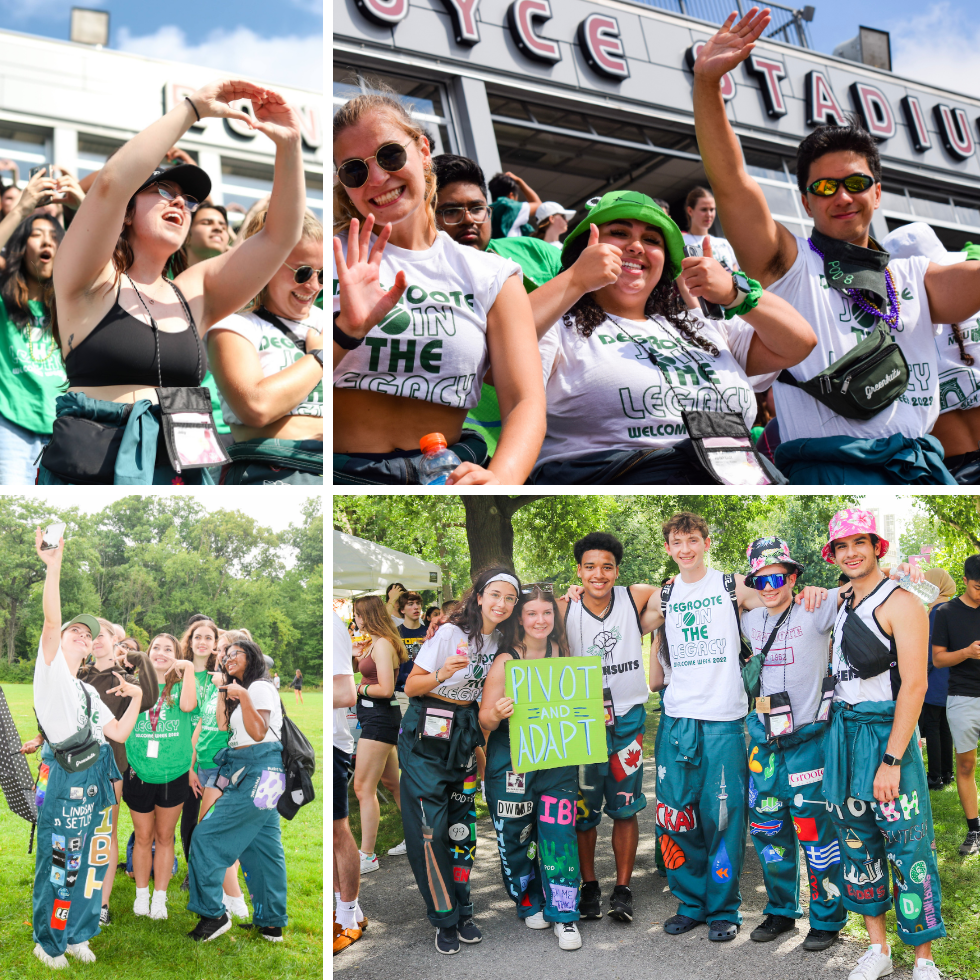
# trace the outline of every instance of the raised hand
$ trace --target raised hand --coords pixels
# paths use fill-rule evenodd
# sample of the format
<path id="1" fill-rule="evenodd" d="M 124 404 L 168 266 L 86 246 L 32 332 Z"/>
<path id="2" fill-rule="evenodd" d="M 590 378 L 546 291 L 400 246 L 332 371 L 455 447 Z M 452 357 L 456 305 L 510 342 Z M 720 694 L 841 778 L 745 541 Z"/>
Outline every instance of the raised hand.
<path id="1" fill-rule="evenodd" d="M 139 685 L 132 683 L 122 675 L 113 670 L 113 675 L 119 683 L 116 687 L 107 690 L 107 694 L 116 694 L 122 697 L 134 698 L 138 700 L 142 698 L 142 690 Z"/>
<path id="2" fill-rule="evenodd" d="M 276 98 L 281 98 L 268 90 L 251 82 L 241 79 L 221 79 L 204 86 L 193 93 L 190 98 L 200 117 L 234 118 L 245 122 L 252 128 L 258 128 L 252 116 L 241 110 L 232 107 L 230 103 L 243 99 L 251 101 L 254 107 L 257 103 L 264 102 L 272 95 Z"/>
<path id="3" fill-rule="evenodd" d="M 725 305 L 734 302 L 737 292 L 733 283 L 731 274 L 713 258 L 709 236 L 703 238 L 703 255 L 683 258 L 681 279 L 692 297 L 705 297 L 710 302 Z"/>
<path id="4" fill-rule="evenodd" d="M 85 194 L 75 176 L 60 165 L 53 168 L 60 171 L 62 176 L 56 179 L 56 185 L 59 196 L 52 199 L 52 203 L 60 203 L 73 210 L 77 210 L 85 198 Z"/>
<path id="5" fill-rule="evenodd" d="M 243 696 L 248 699 L 248 692 L 246 688 L 234 681 L 221 689 L 225 691 L 226 698 L 240 701 Z"/>
<path id="6" fill-rule="evenodd" d="M 166 152 L 165 159 L 168 162 L 178 161 L 184 164 L 196 165 L 195 160 L 185 151 L 175 146 Z"/>
<path id="7" fill-rule="evenodd" d="M 299 117 L 295 109 L 278 93 L 269 90 L 262 100 L 251 99 L 255 118 L 254 127 L 272 140 L 277 145 L 292 142 L 298 142 L 301 136 Z"/>
<path id="8" fill-rule="evenodd" d="M 55 565 L 60 565 L 63 555 L 65 542 L 63 537 L 59 538 L 59 543 L 56 548 L 42 550 L 41 545 L 43 541 L 43 530 L 40 528 L 36 528 L 35 545 L 36 552 L 44 564 L 48 566 Z"/>
<path id="9" fill-rule="evenodd" d="M 583 293 L 591 292 L 616 282 L 622 271 L 622 250 L 617 246 L 609 243 L 599 244 L 599 231 L 597 225 L 591 223 L 588 244 L 572 267 L 572 273 Z"/>
<path id="10" fill-rule="evenodd" d="M 387 315 L 400 299 L 408 285 L 405 272 L 401 270 L 397 273 L 394 285 L 385 292 L 380 282 L 380 262 L 391 231 L 391 224 L 386 224 L 379 234 L 373 248 L 370 244 L 371 231 L 374 226 L 374 215 L 368 215 L 361 230 L 358 219 L 352 220 L 348 235 L 348 251 L 345 259 L 340 238 L 334 237 L 333 244 L 339 287 L 341 312 L 339 328 L 352 337 L 362 338 Z"/>
<path id="11" fill-rule="evenodd" d="M 701 49 L 693 67 L 694 75 L 717 81 L 747 58 L 754 48 L 755 42 L 772 19 L 768 7 L 760 12 L 759 7 L 753 7 L 735 24 L 738 13 L 732 12 L 716 34 L 707 41 Z"/>
<path id="12" fill-rule="evenodd" d="M 494 712 L 497 718 L 498 722 L 508 718 L 512 716 L 514 712 L 514 704 L 511 698 L 504 697 L 498 700 L 494 706 Z"/>
<path id="13" fill-rule="evenodd" d="M 573 585 L 568 587 L 566 594 L 561 597 L 567 601 L 580 602 L 585 590 L 583 586 L 577 585 Z"/>
<path id="14" fill-rule="evenodd" d="M 58 181 L 47 174 L 51 167 L 44 167 L 37 172 L 30 179 L 17 202 L 18 208 L 23 212 L 29 212 L 42 205 L 41 201 L 49 202 L 58 189 Z"/>

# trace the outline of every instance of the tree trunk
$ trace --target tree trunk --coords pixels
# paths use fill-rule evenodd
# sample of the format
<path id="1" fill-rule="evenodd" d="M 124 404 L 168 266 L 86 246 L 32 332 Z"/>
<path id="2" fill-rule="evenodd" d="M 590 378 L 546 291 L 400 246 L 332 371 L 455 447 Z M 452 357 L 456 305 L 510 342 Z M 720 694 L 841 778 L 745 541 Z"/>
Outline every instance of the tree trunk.
<path id="1" fill-rule="evenodd" d="M 9 617 L 6 630 L 7 661 L 9 665 L 14 662 L 15 654 L 15 638 L 17 626 L 17 604 L 16 600 L 11 600 Z"/>
<path id="2" fill-rule="evenodd" d="M 451 574 L 446 559 L 446 548 L 444 535 L 441 530 L 437 529 L 436 533 L 437 537 L 437 543 L 442 574 L 442 601 L 445 602 L 453 598 Z"/>
<path id="3" fill-rule="evenodd" d="M 502 496 L 462 496 L 461 500 L 465 508 L 467 540 L 470 554 L 470 571 L 471 581 L 475 581 L 481 571 L 494 564 L 503 564 L 513 568 L 513 553 L 514 535 L 512 521 L 513 514 L 523 506 L 538 499 L 542 495 L 529 495 L 514 497 Z"/>

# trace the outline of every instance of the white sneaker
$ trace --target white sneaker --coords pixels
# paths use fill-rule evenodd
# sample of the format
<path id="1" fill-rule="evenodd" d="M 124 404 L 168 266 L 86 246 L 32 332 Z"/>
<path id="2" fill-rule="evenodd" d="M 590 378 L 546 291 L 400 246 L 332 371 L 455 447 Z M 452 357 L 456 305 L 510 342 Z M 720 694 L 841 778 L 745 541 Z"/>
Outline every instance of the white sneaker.
<path id="1" fill-rule="evenodd" d="M 531 929 L 538 930 L 543 930 L 549 928 L 549 923 L 546 922 L 542 911 L 540 911 L 524 919 L 526 926 Z"/>
<path id="2" fill-rule="evenodd" d="M 150 901 L 148 888 L 143 894 L 140 889 L 137 889 L 136 896 L 133 906 L 133 913 L 137 916 L 148 916 L 150 913 Z"/>
<path id="3" fill-rule="evenodd" d="M 376 854 L 368 855 L 359 851 L 360 859 L 360 874 L 365 874 L 379 870 L 379 864 Z"/>
<path id="4" fill-rule="evenodd" d="M 554 933 L 558 939 L 560 949 L 565 950 L 575 950 L 581 948 L 582 944 L 581 935 L 575 922 L 554 923 Z"/>
<path id="5" fill-rule="evenodd" d="M 96 962 L 96 957 L 89 947 L 89 942 L 86 941 L 78 944 L 69 944 L 66 948 L 67 954 L 82 962 L 88 963 L 92 963 Z"/>
<path id="6" fill-rule="evenodd" d="M 166 920 L 168 917 L 167 904 L 167 892 L 154 890 L 152 900 L 149 911 L 149 918 L 156 920 Z"/>
<path id="7" fill-rule="evenodd" d="M 405 840 L 403 841 L 391 849 L 387 852 L 388 856 L 398 856 L 407 854 L 407 846 Z"/>
<path id="8" fill-rule="evenodd" d="M 40 944 L 36 944 L 33 951 L 34 955 L 45 965 L 53 969 L 62 969 L 67 968 L 69 964 L 63 954 L 56 957 L 52 957 L 46 953 Z"/>
<path id="9" fill-rule="evenodd" d="M 225 895 L 223 901 L 224 906 L 230 917 L 236 917 L 240 919 L 246 920 L 250 919 L 250 913 L 242 895 L 237 897 Z"/>
<path id="10" fill-rule="evenodd" d="M 890 953 L 886 954 L 882 952 L 882 947 L 878 944 L 873 944 L 859 960 L 848 976 L 848 980 L 872 980 L 892 974 L 894 969 Z"/>
<path id="11" fill-rule="evenodd" d="M 917 958 L 913 973 L 913 980 L 941 980 L 941 976 L 940 972 L 932 960 L 921 958 Z"/>

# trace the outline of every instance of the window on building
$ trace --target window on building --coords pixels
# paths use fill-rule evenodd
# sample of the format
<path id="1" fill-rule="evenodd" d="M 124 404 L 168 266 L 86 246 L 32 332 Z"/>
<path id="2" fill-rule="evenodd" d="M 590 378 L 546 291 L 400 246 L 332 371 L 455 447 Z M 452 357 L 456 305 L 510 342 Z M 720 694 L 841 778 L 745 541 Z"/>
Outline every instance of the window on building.
<path id="1" fill-rule="evenodd" d="M 932 191 L 921 191 L 912 186 L 904 187 L 887 178 L 882 188 L 881 210 L 890 231 L 904 224 L 916 221 L 924 221 L 930 225 L 943 245 L 950 251 L 960 251 L 967 241 L 976 241 L 980 231 L 980 201 L 968 201 Z"/>
<path id="2" fill-rule="evenodd" d="M 19 167 L 18 179 L 23 185 L 29 178 L 29 172 L 32 167 L 49 163 L 50 139 L 50 131 L 15 128 L 8 125 L 0 125 L 0 158 L 9 159 Z M 10 181 L 10 175 L 5 173 L 0 178 L 5 181 Z"/>
<path id="3" fill-rule="evenodd" d="M 91 173 L 102 169 L 108 159 L 123 143 L 119 141 L 110 141 L 78 133 L 78 151 L 77 160 L 78 172 L 76 176 L 80 179 Z"/>

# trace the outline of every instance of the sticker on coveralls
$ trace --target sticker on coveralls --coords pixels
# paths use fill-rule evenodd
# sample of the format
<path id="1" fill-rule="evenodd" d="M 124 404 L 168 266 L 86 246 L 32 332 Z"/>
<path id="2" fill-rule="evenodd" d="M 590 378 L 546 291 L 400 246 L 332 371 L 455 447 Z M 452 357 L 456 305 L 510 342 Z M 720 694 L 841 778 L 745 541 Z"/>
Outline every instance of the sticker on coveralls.
<path id="1" fill-rule="evenodd" d="M 719 882 L 726 882 L 731 881 L 732 869 L 724 840 L 722 840 L 714 857 L 711 868 L 712 877 Z"/>
<path id="2" fill-rule="evenodd" d="M 69 854 L 67 857 L 67 870 L 72 870 L 76 871 L 80 869 L 81 854 Z"/>
<path id="3" fill-rule="evenodd" d="M 749 778 L 748 791 L 748 803 L 750 808 L 754 807 L 759 797 L 759 793 L 755 785 L 753 777 L 750 774 Z"/>
<path id="4" fill-rule="evenodd" d="M 697 829 L 697 818 L 693 806 L 689 805 L 680 810 L 675 809 L 664 803 L 658 802 L 656 808 L 656 824 L 664 830 L 681 833 Z"/>
<path id="5" fill-rule="evenodd" d="M 913 920 L 918 918 L 922 910 L 922 902 L 918 895 L 911 893 L 906 893 L 899 896 L 898 908 L 906 920 Z"/>
<path id="6" fill-rule="evenodd" d="M 793 788 L 818 782 L 822 780 L 824 775 L 824 769 L 820 768 L 798 773 L 788 773 L 788 779 L 789 785 Z"/>
<path id="7" fill-rule="evenodd" d="M 754 746 L 750 754 L 748 765 L 751 772 L 758 773 L 763 773 L 763 766 L 755 759 L 759 751 L 759 746 Z"/>
<path id="8" fill-rule="evenodd" d="M 455 882 L 464 883 L 469 882 L 470 873 L 471 869 L 467 867 L 453 867 L 453 878 Z"/>
<path id="9" fill-rule="evenodd" d="M 508 793 L 524 793 L 526 786 L 526 774 L 522 772 L 517 772 L 507 771 L 505 779 L 505 791 Z"/>
<path id="10" fill-rule="evenodd" d="M 55 900 L 53 904 L 53 909 L 50 924 L 51 928 L 61 931 L 65 930 L 70 908 L 70 902 L 62 900 Z"/>
<path id="11" fill-rule="evenodd" d="M 763 858 L 767 864 L 778 862 L 784 860 L 785 847 L 770 845 L 766 845 L 761 852 Z"/>
<path id="12" fill-rule="evenodd" d="M 457 823 L 450 826 L 448 830 L 448 835 L 451 840 L 457 841 L 461 841 L 468 838 L 469 834 L 469 827 L 466 825 L 461 823 Z"/>
<path id="13" fill-rule="evenodd" d="M 765 797 L 757 801 L 753 807 L 761 813 L 773 813 L 778 811 L 782 807 L 782 803 L 777 797 Z"/>
<path id="14" fill-rule="evenodd" d="M 98 791 L 97 786 L 93 784 L 88 786 L 86 791 L 89 798 L 96 797 Z"/>
<path id="15" fill-rule="evenodd" d="M 576 902 L 578 895 L 578 888 L 575 886 L 570 886 L 550 884 L 551 902 L 555 909 L 560 912 L 571 912 L 576 911 Z"/>
<path id="16" fill-rule="evenodd" d="M 520 876 L 520 882 L 519 889 L 522 894 L 526 892 L 528 884 L 535 876 L 533 869 L 528 875 Z"/>
<path id="17" fill-rule="evenodd" d="M 52 847 L 56 850 L 64 852 L 66 840 L 65 836 L 61 835 L 52 834 Z"/>
<path id="18" fill-rule="evenodd" d="M 766 779 L 770 779 L 773 777 L 775 769 L 775 754 L 771 754 L 763 774 Z"/>
<path id="19" fill-rule="evenodd" d="M 477 774 L 474 773 L 465 777 L 463 784 L 463 793 L 469 795 L 475 795 L 477 779 Z"/>
<path id="20" fill-rule="evenodd" d="M 816 842 L 819 838 L 815 818 L 809 817 L 794 817 L 794 825 L 798 839 L 802 842 Z"/>
<path id="21" fill-rule="evenodd" d="M 84 791 L 83 787 L 78 786 L 70 787 L 70 800 L 82 800 L 84 796 Z"/>
<path id="22" fill-rule="evenodd" d="M 805 845 L 804 849 L 810 868 L 815 871 L 822 871 L 834 864 L 840 863 L 839 843 L 835 840 L 821 849 L 816 845 Z"/>
<path id="23" fill-rule="evenodd" d="M 497 809 L 497 813 L 498 817 L 514 818 L 526 816 L 530 815 L 533 810 L 533 801 L 528 801 L 512 802 L 510 801 L 498 800 Z"/>
<path id="24" fill-rule="evenodd" d="M 783 820 L 771 820 L 769 821 L 752 821 L 750 824 L 750 834 L 754 836 L 773 836 L 782 829 Z"/>
<path id="25" fill-rule="evenodd" d="M 78 875 L 78 871 L 68 871 L 65 878 L 65 883 L 68 888 L 72 888 L 77 880 Z"/>
<path id="26" fill-rule="evenodd" d="M 64 852 L 52 849 L 52 865 L 61 868 L 65 868 L 66 865 Z"/>
<path id="27" fill-rule="evenodd" d="M 926 867 L 925 862 L 920 860 L 913 864 L 909 871 L 909 877 L 911 881 L 917 884 L 921 884 L 924 880 L 926 875 Z"/>
<path id="28" fill-rule="evenodd" d="M 267 770 L 263 771 L 252 792 L 253 803 L 257 808 L 265 810 L 275 809 L 280 798 L 285 790 L 286 782 L 285 773 Z"/>
<path id="29" fill-rule="evenodd" d="M 532 860 L 535 858 L 537 851 L 536 842 L 532 841 L 527 850 L 527 856 L 528 860 Z"/>
<path id="30" fill-rule="evenodd" d="M 69 899 L 71 894 L 68 888 L 63 887 L 58 888 L 56 893 L 59 898 L 65 900 Z"/>
<path id="31" fill-rule="evenodd" d="M 658 780 L 661 781 L 665 778 L 667 771 L 665 765 L 659 765 L 657 768 L 658 776 Z"/>
<path id="32" fill-rule="evenodd" d="M 519 843 L 522 844 L 526 843 L 533 829 L 533 824 L 529 823 L 521 830 L 519 837 Z"/>
<path id="33" fill-rule="evenodd" d="M 68 850 L 72 852 L 79 851 L 82 849 L 82 839 L 77 837 L 68 840 Z"/>
<path id="34" fill-rule="evenodd" d="M 52 866 L 50 877 L 51 883 L 57 886 L 64 886 L 66 883 L 66 874 L 65 869 L 56 866 Z"/>
<path id="35" fill-rule="evenodd" d="M 610 772 L 616 782 L 621 782 L 641 768 L 643 763 L 642 748 L 643 736 L 641 732 L 633 741 L 610 757 L 609 762 Z"/>

